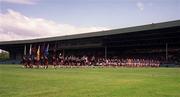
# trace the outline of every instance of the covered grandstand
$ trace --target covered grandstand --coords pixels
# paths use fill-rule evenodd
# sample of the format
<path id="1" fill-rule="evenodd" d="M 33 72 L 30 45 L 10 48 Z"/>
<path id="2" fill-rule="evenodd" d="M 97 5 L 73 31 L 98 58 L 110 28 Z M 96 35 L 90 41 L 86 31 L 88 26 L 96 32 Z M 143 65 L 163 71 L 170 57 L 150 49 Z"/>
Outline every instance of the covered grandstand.
<path id="1" fill-rule="evenodd" d="M 54 48 L 58 49 L 57 50 L 57 53 L 62 53 L 64 57 L 65 56 L 75 55 L 76 56 L 81 56 L 85 55 L 90 56 L 102 57 L 106 59 L 109 58 L 117 57 L 124 58 L 141 58 L 139 57 L 148 58 L 155 58 L 164 60 L 164 64 L 174 64 L 179 65 L 180 61 L 180 20 L 175 20 L 177 21 L 174 21 L 152 24 L 145 25 L 133 27 L 103 31 L 89 33 L 72 35 L 46 38 L 34 39 L 30 40 L 26 40 L 8 41 L 0 42 L 0 49 L 2 49 L 9 52 L 10 54 L 10 60 L 13 60 L 13 63 L 19 63 L 22 59 L 24 52 L 24 46 L 26 45 L 28 49 L 27 50 L 30 48 L 30 45 L 37 47 L 44 44 L 49 44 L 49 49 L 50 55 L 51 55 Z"/>

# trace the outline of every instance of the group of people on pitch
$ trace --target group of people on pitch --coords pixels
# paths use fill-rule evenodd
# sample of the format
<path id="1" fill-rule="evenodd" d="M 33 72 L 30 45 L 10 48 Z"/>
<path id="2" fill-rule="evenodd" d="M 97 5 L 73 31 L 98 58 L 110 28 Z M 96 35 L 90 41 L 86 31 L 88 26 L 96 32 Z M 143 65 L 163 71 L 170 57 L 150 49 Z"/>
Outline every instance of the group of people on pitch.
<path id="1" fill-rule="evenodd" d="M 98 60 L 96 64 L 101 66 L 105 66 L 120 67 L 159 67 L 160 65 L 160 61 L 155 59 L 148 59 L 140 58 L 142 59 L 136 58 L 111 58 L 107 59 L 103 58 L 102 58 L 98 59 Z"/>
<path id="2" fill-rule="evenodd" d="M 60 54 L 58 55 L 60 56 L 55 56 L 47 57 L 41 56 L 40 58 L 34 57 L 28 57 L 24 56 L 22 62 L 23 66 L 27 68 L 32 68 L 34 67 L 39 68 L 41 67 L 48 68 L 50 65 L 54 67 L 54 68 L 59 67 L 77 67 L 94 66 L 111 67 L 159 67 L 161 62 L 159 61 L 161 60 L 150 58 L 116 58 L 107 58 L 91 56 L 87 56 L 85 55 L 80 57 L 72 55 L 70 56 L 64 56 Z"/>

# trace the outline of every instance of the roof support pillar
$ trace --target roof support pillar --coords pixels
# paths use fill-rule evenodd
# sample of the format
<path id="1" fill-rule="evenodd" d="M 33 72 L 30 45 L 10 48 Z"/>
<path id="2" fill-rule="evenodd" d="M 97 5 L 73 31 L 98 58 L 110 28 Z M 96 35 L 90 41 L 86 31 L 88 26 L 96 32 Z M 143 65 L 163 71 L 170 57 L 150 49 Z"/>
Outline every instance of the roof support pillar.
<path id="1" fill-rule="evenodd" d="M 166 61 L 168 61 L 168 43 L 166 43 Z"/>
<path id="2" fill-rule="evenodd" d="M 64 59 L 65 52 L 64 48 L 63 51 L 63 57 Z"/>
<path id="3" fill-rule="evenodd" d="M 104 49 L 105 53 L 104 51 L 105 56 L 104 56 L 106 60 L 107 58 L 107 46 L 105 46 Z"/>

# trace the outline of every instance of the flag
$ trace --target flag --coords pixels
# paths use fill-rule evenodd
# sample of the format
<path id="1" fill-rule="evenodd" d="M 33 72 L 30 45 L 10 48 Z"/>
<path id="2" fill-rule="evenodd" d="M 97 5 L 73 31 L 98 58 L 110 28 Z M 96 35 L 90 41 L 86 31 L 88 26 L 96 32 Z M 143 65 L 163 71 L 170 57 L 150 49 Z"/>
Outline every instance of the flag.
<path id="1" fill-rule="evenodd" d="M 49 53 L 48 52 L 49 48 L 49 44 L 48 44 L 44 52 L 44 55 L 47 57 Z"/>
<path id="2" fill-rule="evenodd" d="M 24 55 L 26 55 L 26 44 L 24 47 Z"/>
<path id="3" fill-rule="evenodd" d="M 37 60 L 40 60 L 40 45 L 38 46 L 37 55 Z"/>
<path id="4" fill-rule="evenodd" d="M 29 55 L 33 54 L 32 53 L 32 44 L 30 44 Z"/>

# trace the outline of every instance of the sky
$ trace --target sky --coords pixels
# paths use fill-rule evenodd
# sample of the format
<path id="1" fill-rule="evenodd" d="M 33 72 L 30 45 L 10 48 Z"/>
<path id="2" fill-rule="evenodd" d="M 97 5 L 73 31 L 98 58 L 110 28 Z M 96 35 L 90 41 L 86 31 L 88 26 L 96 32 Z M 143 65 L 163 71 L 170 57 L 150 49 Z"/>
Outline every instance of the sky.
<path id="1" fill-rule="evenodd" d="M 106 30 L 122 28 L 142 25 L 163 22 L 171 21 L 180 19 L 180 0 L 0 0 L 0 41 L 20 40 L 37 38 L 58 36 L 76 34 Z"/>

